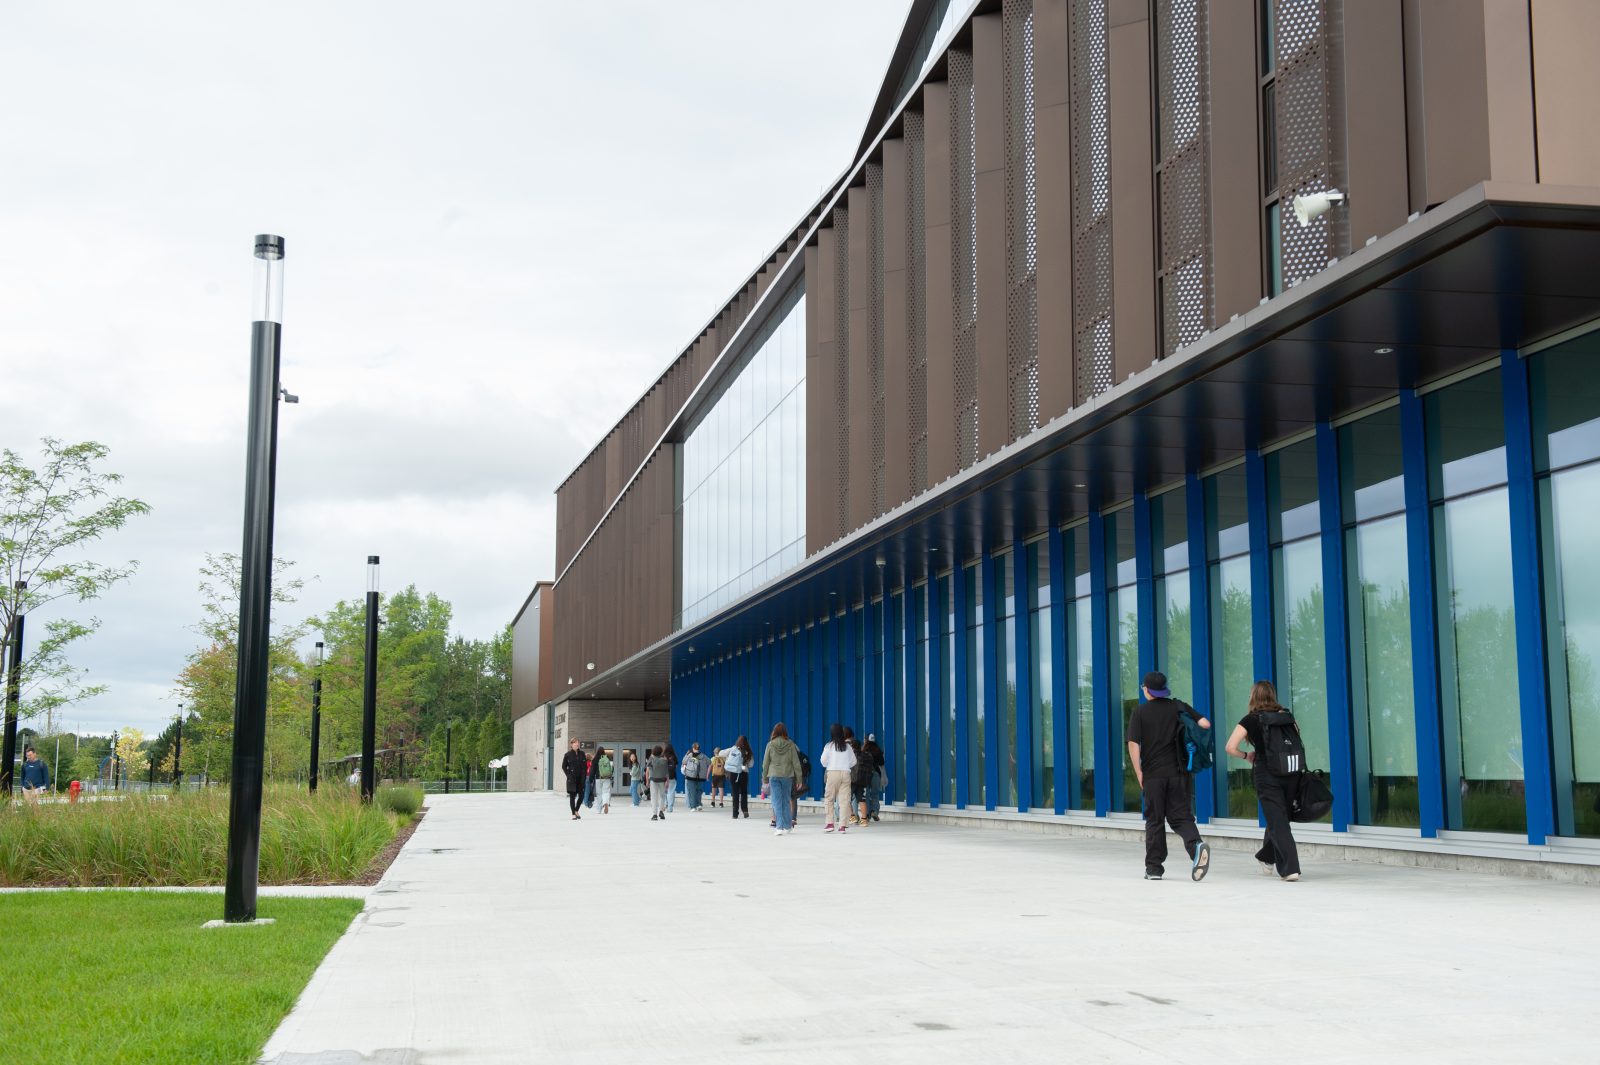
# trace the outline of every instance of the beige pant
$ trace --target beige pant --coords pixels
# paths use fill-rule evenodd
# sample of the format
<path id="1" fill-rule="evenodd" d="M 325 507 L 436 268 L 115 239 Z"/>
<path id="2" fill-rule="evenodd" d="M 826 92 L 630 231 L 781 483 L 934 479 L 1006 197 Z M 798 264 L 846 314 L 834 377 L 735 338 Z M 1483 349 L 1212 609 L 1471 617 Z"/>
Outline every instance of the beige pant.
<path id="1" fill-rule="evenodd" d="M 828 770 L 825 777 L 824 820 L 828 823 L 847 824 L 850 816 L 850 773 L 845 770 Z M 836 823 L 833 810 L 836 803 L 839 815 Z"/>

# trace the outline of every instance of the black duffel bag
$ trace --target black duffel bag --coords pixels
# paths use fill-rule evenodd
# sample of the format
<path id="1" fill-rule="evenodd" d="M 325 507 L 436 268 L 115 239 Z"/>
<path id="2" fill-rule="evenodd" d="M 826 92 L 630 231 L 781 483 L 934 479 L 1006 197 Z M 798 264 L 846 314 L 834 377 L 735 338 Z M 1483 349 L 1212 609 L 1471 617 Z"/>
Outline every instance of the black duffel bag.
<path id="1" fill-rule="evenodd" d="M 1290 809 L 1290 817 L 1293 822 L 1314 822 L 1328 814 L 1333 804 L 1333 794 L 1328 784 L 1327 773 L 1319 771 L 1307 771 L 1300 774 L 1297 792 Z"/>

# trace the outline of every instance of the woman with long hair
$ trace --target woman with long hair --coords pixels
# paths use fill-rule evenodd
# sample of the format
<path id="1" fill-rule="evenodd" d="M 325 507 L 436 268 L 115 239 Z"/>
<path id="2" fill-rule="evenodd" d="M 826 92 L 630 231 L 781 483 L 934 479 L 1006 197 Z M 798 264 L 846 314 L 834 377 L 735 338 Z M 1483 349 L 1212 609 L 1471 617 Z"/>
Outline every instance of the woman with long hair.
<path id="1" fill-rule="evenodd" d="M 628 775 L 632 804 L 635 807 L 639 806 L 641 801 L 641 768 L 634 750 L 630 749 L 624 752 L 624 772 Z"/>
<path id="2" fill-rule="evenodd" d="M 1228 755 L 1251 763 L 1254 785 L 1266 822 L 1263 844 L 1255 856 L 1265 875 L 1276 875 L 1286 881 L 1299 881 L 1301 874 L 1296 845 L 1291 828 L 1290 809 L 1298 782 L 1298 775 L 1277 775 L 1259 755 L 1267 748 L 1267 728 L 1292 728 L 1298 734 L 1298 727 L 1291 712 L 1279 703 L 1276 689 L 1270 681 L 1258 680 L 1252 687 L 1248 711 L 1230 735 L 1226 748 Z M 1242 750 L 1240 744 L 1248 739 L 1253 750 Z"/>
<path id="3" fill-rule="evenodd" d="M 787 834 L 793 828 L 791 799 L 793 786 L 800 776 L 801 770 L 798 747 L 789 739 L 785 725 L 781 722 L 774 724 L 763 758 L 763 783 L 770 788 L 770 799 L 775 821 L 775 835 Z"/>
<path id="4" fill-rule="evenodd" d="M 847 830 L 850 814 L 851 772 L 856 763 L 856 755 L 847 739 L 844 725 L 836 722 L 831 726 L 829 742 L 824 746 L 819 760 L 825 771 L 824 817 L 825 821 L 824 832 L 835 831 L 835 809 L 837 809 L 837 828 L 841 833 Z"/>
<path id="5" fill-rule="evenodd" d="M 748 819 L 749 776 L 754 762 L 752 749 L 746 736 L 740 735 L 733 746 L 720 752 L 724 757 L 725 776 L 728 782 L 729 802 L 734 820 L 742 814 Z"/>
<path id="6" fill-rule="evenodd" d="M 663 753 L 671 764 L 667 785 L 666 800 L 668 812 L 675 812 L 675 804 L 677 784 L 679 773 L 679 761 L 677 753 L 670 741 L 663 745 Z"/>

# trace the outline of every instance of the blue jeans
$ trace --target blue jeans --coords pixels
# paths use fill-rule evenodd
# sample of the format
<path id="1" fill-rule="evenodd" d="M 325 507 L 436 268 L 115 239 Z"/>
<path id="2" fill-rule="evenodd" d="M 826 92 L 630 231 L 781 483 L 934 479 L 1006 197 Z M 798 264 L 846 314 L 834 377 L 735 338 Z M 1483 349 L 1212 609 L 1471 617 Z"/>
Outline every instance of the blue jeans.
<path id="1" fill-rule="evenodd" d="M 868 816 L 874 816 L 878 814 L 880 807 L 881 792 L 878 787 L 879 779 L 875 773 L 873 779 L 866 792 L 868 811 Z"/>
<path id="2" fill-rule="evenodd" d="M 677 780 L 668 780 L 662 784 L 667 789 L 666 798 L 666 810 L 670 812 L 675 810 L 675 804 L 677 792 Z"/>
<path id="3" fill-rule="evenodd" d="M 641 801 L 640 790 L 640 782 L 636 774 L 631 780 L 630 789 L 633 807 L 639 806 Z"/>
<path id="4" fill-rule="evenodd" d="M 688 805 L 689 809 L 699 809 L 701 805 L 701 800 L 703 784 L 699 779 L 687 778 L 686 783 Z"/>
<path id="5" fill-rule="evenodd" d="M 791 801 L 793 778 L 780 777 L 769 779 L 770 798 L 777 829 L 786 830 L 793 827 L 793 822 Z"/>

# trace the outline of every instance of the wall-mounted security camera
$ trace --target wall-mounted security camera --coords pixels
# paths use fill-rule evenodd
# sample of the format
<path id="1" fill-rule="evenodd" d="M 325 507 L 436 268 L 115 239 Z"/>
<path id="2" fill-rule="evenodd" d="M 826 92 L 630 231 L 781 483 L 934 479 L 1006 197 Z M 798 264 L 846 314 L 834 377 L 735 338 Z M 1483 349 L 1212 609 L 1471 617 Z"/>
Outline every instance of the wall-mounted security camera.
<path id="1" fill-rule="evenodd" d="M 280 386 L 279 393 L 284 403 L 291 404 L 298 404 L 299 400 L 298 396 L 287 391 L 287 389 Z"/>
<path id="2" fill-rule="evenodd" d="M 1346 201 L 1347 196 L 1334 188 L 1322 191 L 1297 195 L 1293 199 L 1293 212 L 1301 227 L 1307 227 L 1315 219 L 1326 213 L 1334 204 Z"/>

